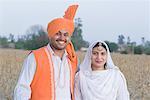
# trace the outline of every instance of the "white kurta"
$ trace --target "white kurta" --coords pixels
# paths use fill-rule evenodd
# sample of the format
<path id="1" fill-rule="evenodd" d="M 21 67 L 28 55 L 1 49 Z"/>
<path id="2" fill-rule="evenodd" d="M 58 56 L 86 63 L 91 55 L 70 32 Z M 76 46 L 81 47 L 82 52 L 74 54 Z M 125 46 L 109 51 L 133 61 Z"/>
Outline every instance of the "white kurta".
<path id="1" fill-rule="evenodd" d="M 62 60 L 61 59 L 59 56 L 55 55 L 55 54 L 49 45 L 47 45 L 48 50 L 51 52 L 52 56 L 52 61 L 54 66 L 54 70 L 55 84 L 56 100 L 71 100 L 70 85 L 70 72 L 67 55 L 67 52 L 64 53 Z M 30 85 L 33 79 L 35 73 L 36 67 L 36 63 L 35 58 L 33 53 L 31 53 L 25 60 L 21 71 L 19 79 L 14 91 L 14 100 L 29 100 L 31 96 L 32 91 L 31 90 Z"/>
<path id="2" fill-rule="evenodd" d="M 130 100 L 129 95 L 128 88 L 127 90 L 126 80 L 124 76 L 121 72 L 118 67 L 114 65 L 113 61 L 112 61 L 108 46 L 107 45 L 105 42 L 100 41 L 97 41 L 90 45 L 84 59 L 79 68 L 80 68 L 80 71 L 76 74 L 75 81 L 75 100 Z M 102 43 L 106 46 L 107 52 L 107 57 L 106 66 L 106 70 L 92 71 L 91 66 L 91 61 L 92 49 L 95 45 L 97 42 L 101 42 Z"/>

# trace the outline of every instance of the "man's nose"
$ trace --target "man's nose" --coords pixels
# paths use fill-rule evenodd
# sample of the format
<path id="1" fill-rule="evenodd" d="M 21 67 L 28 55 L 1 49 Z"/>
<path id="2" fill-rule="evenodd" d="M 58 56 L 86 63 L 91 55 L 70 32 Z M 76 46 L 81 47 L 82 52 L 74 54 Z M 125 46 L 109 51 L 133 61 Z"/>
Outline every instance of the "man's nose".
<path id="1" fill-rule="evenodd" d="M 64 34 L 60 34 L 60 38 L 63 39 L 65 39 L 66 38 Z"/>

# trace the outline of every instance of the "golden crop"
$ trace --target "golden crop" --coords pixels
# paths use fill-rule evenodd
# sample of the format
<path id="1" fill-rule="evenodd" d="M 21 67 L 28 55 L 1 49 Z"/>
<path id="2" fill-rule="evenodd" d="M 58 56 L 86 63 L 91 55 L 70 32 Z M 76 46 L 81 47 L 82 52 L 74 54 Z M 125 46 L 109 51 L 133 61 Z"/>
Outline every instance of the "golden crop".
<path id="1" fill-rule="evenodd" d="M 118 66 L 125 76 L 127 80 L 127 83 L 129 91 L 131 96 L 131 100 L 150 100 L 150 56 L 144 55 L 130 55 L 116 54 L 112 54 L 113 59 L 114 63 Z M 13 91 L 17 81 L 22 67 L 23 61 L 27 56 L 29 52 L 29 51 L 18 50 L 8 49 L 0 49 L 0 100 L 13 100 Z M 84 57 L 84 53 L 78 52 L 77 53 L 80 60 L 81 62 L 83 58 Z"/>

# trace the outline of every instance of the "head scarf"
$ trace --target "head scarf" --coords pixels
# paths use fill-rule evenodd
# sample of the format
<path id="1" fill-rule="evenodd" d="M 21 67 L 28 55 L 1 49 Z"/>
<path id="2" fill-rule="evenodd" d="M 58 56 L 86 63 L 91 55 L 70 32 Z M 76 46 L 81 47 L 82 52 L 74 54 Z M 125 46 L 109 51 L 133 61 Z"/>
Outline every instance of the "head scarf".
<path id="1" fill-rule="evenodd" d="M 83 70 L 81 71 L 88 73 L 89 75 L 92 71 L 91 64 L 91 60 L 92 50 L 94 46 L 95 46 L 97 42 L 99 42 L 103 43 L 106 47 L 107 51 L 106 49 L 107 53 L 106 68 L 107 69 L 118 69 L 118 67 L 114 65 L 114 64 L 111 57 L 109 49 L 106 43 L 102 41 L 98 40 L 98 41 L 93 42 L 89 47 L 85 55 L 85 57 L 79 68 L 81 69 L 79 70 Z"/>
<path id="2" fill-rule="evenodd" d="M 125 91 L 127 92 L 121 94 L 129 94 L 126 88 L 126 80 L 124 76 L 121 72 L 117 66 L 115 66 L 112 60 L 109 49 L 106 43 L 102 41 L 98 40 L 99 41 L 96 41 L 90 45 L 83 61 L 80 66 L 80 70 L 78 74 L 76 76 L 76 82 L 79 82 L 80 92 L 81 90 L 81 95 L 78 95 L 79 92 L 78 92 L 76 88 L 75 89 L 75 98 L 77 98 L 77 100 L 112 100 L 116 100 L 117 95 L 119 86 L 120 86 L 120 83 L 122 80 L 125 87 Z M 94 46 L 95 46 L 97 42 L 101 42 L 102 43 L 106 46 L 107 52 L 106 70 L 94 71 L 92 71 L 91 64 L 91 60 L 92 50 Z M 124 97 L 122 98 L 128 98 L 128 96 L 124 95 Z M 128 99 L 123 99 L 125 100 L 130 100 Z"/>
<path id="3" fill-rule="evenodd" d="M 53 20 L 50 22 L 49 23 L 47 29 L 49 38 L 50 37 L 51 37 L 59 31 L 62 30 L 64 30 L 68 32 L 70 36 L 71 36 L 74 30 L 74 24 L 73 20 L 77 9 L 78 7 L 78 5 L 71 5 L 73 6 L 69 6 L 65 13 L 66 14 L 62 17 L 64 18 L 57 18 Z"/>

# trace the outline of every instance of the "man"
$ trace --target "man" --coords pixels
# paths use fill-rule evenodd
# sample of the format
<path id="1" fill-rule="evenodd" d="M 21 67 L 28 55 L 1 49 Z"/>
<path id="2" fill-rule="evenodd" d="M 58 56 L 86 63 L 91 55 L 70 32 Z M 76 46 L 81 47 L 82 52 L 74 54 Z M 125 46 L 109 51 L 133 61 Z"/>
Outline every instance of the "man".
<path id="1" fill-rule="evenodd" d="M 74 49 L 70 40 L 70 38 L 74 30 L 74 26 L 73 19 L 75 15 L 78 5 L 73 5 L 68 8 L 63 17 L 64 18 L 58 18 L 53 20 L 49 23 L 47 28 L 49 39 L 50 41 L 48 45 L 37 50 L 32 51 L 27 58 L 24 63 L 23 66 L 19 79 L 14 92 L 14 99 L 17 100 L 69 100 L 74 100 L 74 95 L 73 91 L 74 85 L 74 78 L 77 67 L 77 57 L 76 57 Z"/>

